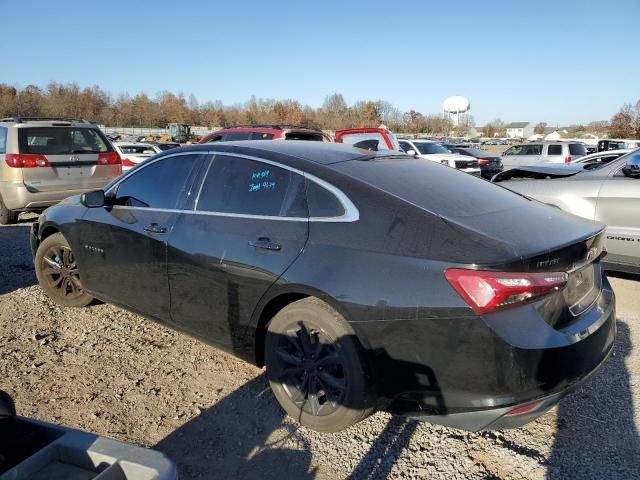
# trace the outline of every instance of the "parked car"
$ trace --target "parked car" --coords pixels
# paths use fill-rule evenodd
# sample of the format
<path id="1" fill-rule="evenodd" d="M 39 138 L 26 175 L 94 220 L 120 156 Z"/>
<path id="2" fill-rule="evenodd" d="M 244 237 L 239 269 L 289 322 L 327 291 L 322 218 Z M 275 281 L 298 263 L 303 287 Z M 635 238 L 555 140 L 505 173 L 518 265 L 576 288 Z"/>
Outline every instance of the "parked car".
<path id="1" fill-rule="evenodd" d="M 111 302 L 202 339 L 265 368 L 274 395 L 288 413 L 310 429 L 329 432 L 345 429 L 379 409 L 466 429 L 499 429 L 524 424 L 542 414 L 599 367 L 611 350 L 615 335 L 615 296 L 601 268 L 604 226 L 548 207 L 451 168 L 400 153 L 369 151 L 345 145 L 318 142 L 266 141 L 198 145 L 165 152 L 127 172 L 103 189 L 73 197 L 45 211 L 33 226 L 31 239 L 38 282 L 49 297 L 63 306 L 86 306 L 95 298 Z"/>
<path id="2" fill-rule="evenodd" d="M 429 160 L 449 166 L 474 175 L 480 175 L 481 172 L 478 160 L 469 158 L 469 156 L 453 153 L 440 144 L 427 140 L 400 140 L 399 144 L 403 151 L 411 155 L 417 155 L 421 158 Z"/>
<path id="3" fill-rule="evenodd" d="M 505 170 L 510 168 L 542 162 L 563 163 L 569 163 L 587 154 L 585 144 L 578 142 L 541 142 L 539 143 L 526 143 L 512 146 L 502 153 L 502 159 Z"/>
<path id="4" fill-rule="evenodd" d="M 578 164 L 583 166 L 589 169 L 599 165 L 605 164 L 615 160 L 621 156 L 630 152 L 634 149 L 623 149 L 621 150 L 612 150 L 600 152 L 589 154 L 572 161 L 571 164 L 574 165 Z"/>
<path id="5" fill-rule="evenodd" d="M 123 143 L 115 142 L 113 146 L 120 156 L 123 172 L 135 166 L 142 161 L 164 151 L 156 145 L 141 142 Z"/>
<path id="6" fill-rule="evenodd" d="M 121 173 L 120 157 L 98 127 L 91 123 L 81 120 L 35 117 L 12 117 L 0 119 L 0 224 L 15 223 L 21 211 L 39 211 L 72 195 L 104 186 Z"/>
<path id="7" fill-rule="evenodd" d="M 463 148 L 453 145 L 449 145 L 445 144 L 444 146 L 453 153 L 469 156 L 477 159 L 481 172 L 482 177 L 489 179 L 493 177 L 494 175 L 503 171 L 502 160 L 500 156 L 475 148 Z"/>
<path id="8" fill-rule="evenodd" d="M 613 150 L 630 149 L 635 149 L 640 147 L 640 140 L 606 139 L 598 141 L 597 146 L 597 152 Z"/>
<path id="9" fill-rule="evenodd" d="M 355 128 L 336 130 L 334 142 L 349 144 L 355 147 L 375 151 L 387 151 L 400 152 L 402 151 L 396 138 L 388 128 L 383 126 L 379 127 L 373 127 Z"/>
<path id="10" fill-rule="evenodd" d="M 323 141 L 332 142 L 331 137 L 320 130 L 307 127 L 284 125 L 267 124 L 269 125 L 248 125 L 232 127 L 221 129 L 204 136 L 198 143 L 203 144 L 217 142 L 221 142 L 245 140 L 296 140 Z"/>
<path id="11" fill-rule="evenodd" d="M 640 273 L 640 199 L 640 150 L 635 150 L 608 163 L 559 165 L 539 164 L 506 171 L 496 176 L 493 180 L 503 186 L 552 206 L 585 218 L 602 222 L 608 225 L 605 240 L 607 255 L 603 263 L 608 269 L 632 273 Z"/>

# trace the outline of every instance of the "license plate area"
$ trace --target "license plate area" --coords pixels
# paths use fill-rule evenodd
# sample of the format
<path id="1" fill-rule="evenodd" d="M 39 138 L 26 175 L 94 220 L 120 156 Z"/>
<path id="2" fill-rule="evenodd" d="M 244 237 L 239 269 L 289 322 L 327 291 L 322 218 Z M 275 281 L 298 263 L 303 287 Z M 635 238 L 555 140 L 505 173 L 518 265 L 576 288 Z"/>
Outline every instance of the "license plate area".
<path id="1" fill-rule="evenodd" d="M 597 299 L 601 291 L 601 265 L 598 263 L 592 263 L 570 274 L 568 280 L 567 285 L 564 290 L 564 297 L 570 311 L 573 316 L 578 316 L 588 309 Z"/>

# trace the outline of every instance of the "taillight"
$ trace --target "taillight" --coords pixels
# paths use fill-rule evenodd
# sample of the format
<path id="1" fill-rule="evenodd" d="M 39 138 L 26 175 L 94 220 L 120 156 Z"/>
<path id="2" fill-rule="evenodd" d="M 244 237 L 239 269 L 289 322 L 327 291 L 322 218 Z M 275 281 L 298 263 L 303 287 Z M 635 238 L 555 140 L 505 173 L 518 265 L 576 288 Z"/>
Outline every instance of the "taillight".
<path id="1" fill-rule="evenodd" d="M 112 165 L 121 164 L 121 159 L 117 152 L 109 152 L 99 153 L 97 163 L 99 165 Z"/>
<path id="2" fill-rule="evenodd" d="M 37 154 L 6 154 L 5 159 L 8 166 L 14 168 L 28 168 L 49 167 L 50 165 L 48 160 L 45 155 Z"/>
<path id="3" fill-rule="evenodd" d="M 121 161 L 122 166 L 125 167 L 132 167 L 136 166 L 136 163 L 127 158 L 123 158 Z"/>
<path id="4" fill-rule="evenodd" d="M 479 159 L 478 161 L 479 165 L 487 165 L 489 164 L 489 160 L 485 159 Z"/>
<path id="5" fill-rule="evenodd" d="M 537 401 L 523 406 L 517 407 L 511 410 L 504 415 L 506 416 L 513 416 L 524 415 L 532 413 L 536 411 L 542 405 L 543 401 Z"/>
<path id="6" fill-rule="evenodd" d="M 444 272 L 447 280 L 474 310 L 477 314 L 483 314 L 532 302 L 548 294 L 559 290 L 565 286 L 568 280 L 568 276 L 565 272 L 532 273 L 497 272 L 461 269 L 449 269 Z"/>
<path id="7" fill-rule="evenodd" d="M 566 156 L 564 159 L 564 163 L 568 163 L 567 164 L 572 162 L 572 157 L 570 156 Z"/>

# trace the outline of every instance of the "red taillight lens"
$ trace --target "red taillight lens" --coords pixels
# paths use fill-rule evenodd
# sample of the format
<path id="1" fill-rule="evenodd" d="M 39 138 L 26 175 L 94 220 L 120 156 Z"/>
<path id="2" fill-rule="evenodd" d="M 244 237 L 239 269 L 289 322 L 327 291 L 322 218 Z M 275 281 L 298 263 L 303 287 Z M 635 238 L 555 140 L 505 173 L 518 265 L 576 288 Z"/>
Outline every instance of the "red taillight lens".
<path id="1" fill-rule="evenodd" d="M 5 159 L 8 166 L 14 168 L 28 168 L 49 167 L 50 165 L 48 160 L 45 155 L 37 154 L 6 154 Z"/>
<path id="2" fill-rule="evenodd" d="M 532 403 L 519 407 L 513 409 L 504 415 L 507 416 L 514 416 L 523 415 L 531 413 L 535 411 L 542 405 L 542 401 L 537 401 Z"/>
<path id="3" fill-rule="evenodd" d="M 565 272 L 532 273 L 497 272 L 461 269 L 449 269 L 444 272 L 447 280 L 474 310 L 478 315 L 520 305 L 534 301 L 545 295 L 559 290 L 565 286 L 569 277 Z"/>
<path id="4" fill-rule="evenodd" d="M 566 156 L 564 159 L 564 163 L 571 163 L 572 159 L 572 157 L 570 156 Z"/>
<path id="5" fill-rule="evenodd" d="M 136 166 L 136 163 L 127 158 L 123 158 L 121 161 L 122 166 L 125 167 L 132 167 Z"/>
<path id="6" fill-rule="evenodd" d="M 479 159 L 478 161 L 479 165 L 487 165 L 489 164 L 489 160 L 485 159 Z"/>
<path id="7" fill-rule="evenodd" d="M 117 152 L 105 152 L 99 154 L 97 161 L 98 165 L 110 165 L 121 164 L 121 159 Z"/>

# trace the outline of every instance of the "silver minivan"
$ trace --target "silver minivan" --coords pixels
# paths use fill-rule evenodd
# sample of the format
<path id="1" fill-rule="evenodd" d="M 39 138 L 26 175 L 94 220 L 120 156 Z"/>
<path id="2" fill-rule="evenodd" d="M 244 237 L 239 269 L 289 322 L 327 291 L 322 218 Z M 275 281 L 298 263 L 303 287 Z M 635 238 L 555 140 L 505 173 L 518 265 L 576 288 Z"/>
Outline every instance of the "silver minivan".
<path id="1" fill-rule="evenodd" d="M 587 154 L 586 145 L 579 142 L 568 142 L 552 141 L 554 142 L 526 143 L 512 146 L 502 153 L 503 166 L 505 170 L 521 166 L 544 162 L 555 163 L 569 163 Z"/>
<path id="2" fill-rule="evenodd" d="M 20 211 L 39 211 L 72 195 L 101 188 L 122 173 L 121 158 L 99 128 L 90 122 L 81 120 L 34 117 L 14 117 L 0 119 L 0 224 L 7 224 L 15 222 Z"/>

